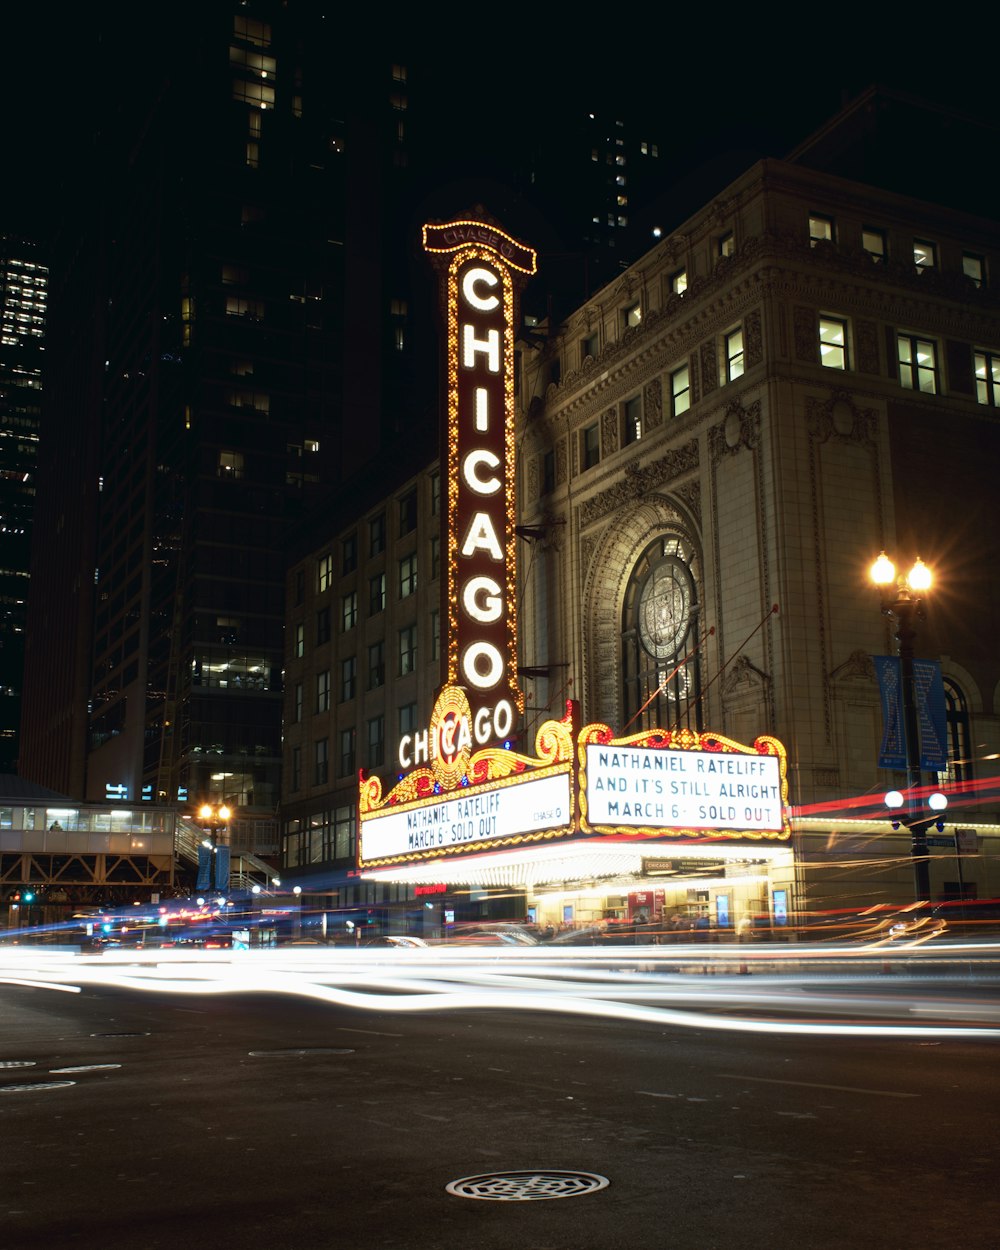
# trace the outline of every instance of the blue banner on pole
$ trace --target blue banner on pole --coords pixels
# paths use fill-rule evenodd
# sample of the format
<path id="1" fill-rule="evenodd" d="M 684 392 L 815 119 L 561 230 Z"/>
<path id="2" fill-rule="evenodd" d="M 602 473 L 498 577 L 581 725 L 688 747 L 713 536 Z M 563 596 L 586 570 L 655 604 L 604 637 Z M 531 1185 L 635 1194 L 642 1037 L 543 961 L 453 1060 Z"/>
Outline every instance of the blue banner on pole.
<path id="1" fill-rule="evenodd" d="M 211 887 L 212 848 L 204 845 L 198 845 L 198 874 L 195 888 L 200 892 L 207 892 Z"/>
<path id="2" fill-rule="evenodd" d="M 229 886 L 231 854 L 229 845 L 218 845 L 216 849 L 215 874 L 215 888 L 228 894 Z"/>
<path id="3" fill-rule="evenodd" d="M 920 765 L 922 769 L 938 772 L 946 769 L 948 763 L 946 715 L 945 699 L 940 665 L 937 661 L 914 660 L 915 701 L 919 728 L 920 752 Z"/>
<path id="4" fill-rule="evenodd" d="M 872 656 L 878 682 L 883 714 L 883 733 L 878 762 L 880 769 L 904 769 L 906 765 L 906 744 L 903 708 L 900 661 L 897 656 Z"/>

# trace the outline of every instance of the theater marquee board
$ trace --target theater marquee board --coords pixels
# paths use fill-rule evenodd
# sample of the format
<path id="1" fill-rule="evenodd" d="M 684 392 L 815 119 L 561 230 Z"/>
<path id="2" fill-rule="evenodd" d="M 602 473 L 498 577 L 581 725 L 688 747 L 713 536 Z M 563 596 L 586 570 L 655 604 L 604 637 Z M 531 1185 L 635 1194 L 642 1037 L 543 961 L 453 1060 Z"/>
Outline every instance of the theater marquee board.
<path id="1" fill-rule="evenodd" d="M 537 844 L 572 832 L 575 825 L 572 710 L 569 706 L 563 720 L 543 722 L 535 737 L 535 758 L 499 746 L 474 750 L 471 711 L 462 691 L 449 687 L 438 697 L 431 723 L 428 766 L 413 769 L 385 796 L 378 777 L 362 779 L 360 792 L 358 854 L 359 867 L 368 869 Z"/>
<path id="2" fill-rule="evenodd" d="M 713 733 L 655 730 L 615 739 L 608 725 L 594 724 L 583 727 L 578 738 L 580 832 L 625 835 L 647 838 L 677 838 L 713 841 L 742 839 L 775 840 L 790 838 L 787 810 L 787 759 L 783 745 L 771 736 L 761 736 L 749 747 Z"/>

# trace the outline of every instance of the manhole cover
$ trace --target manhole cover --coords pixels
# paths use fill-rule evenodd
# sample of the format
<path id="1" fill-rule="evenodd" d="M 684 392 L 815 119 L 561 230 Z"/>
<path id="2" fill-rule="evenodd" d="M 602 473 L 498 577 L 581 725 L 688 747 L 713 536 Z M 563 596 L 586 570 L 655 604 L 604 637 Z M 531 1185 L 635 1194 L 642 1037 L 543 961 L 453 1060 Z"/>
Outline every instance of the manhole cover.
<path id="1" fill-rule="evenodd" d="M 530 1170 L 482 1174 L 461 1178 L 448 1184 L 445 1191 L 457 1196 L 471 1199 L 495 1201 L 529 1201 L 576 1197 L 603 1189 L 611 1183 L 606 1177 L 586 1172 L 555 1170 Z"/>

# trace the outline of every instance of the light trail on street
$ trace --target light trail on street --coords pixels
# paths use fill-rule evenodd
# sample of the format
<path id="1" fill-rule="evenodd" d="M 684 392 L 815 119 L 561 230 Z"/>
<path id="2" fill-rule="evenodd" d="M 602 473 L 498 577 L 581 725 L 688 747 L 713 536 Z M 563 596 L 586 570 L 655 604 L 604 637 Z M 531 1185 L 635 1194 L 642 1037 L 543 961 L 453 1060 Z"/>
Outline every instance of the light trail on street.
<path id="1" fill-rule="evenodd" d="M 271 951 L 121 951 L 96 955 L 27 947 L 0 948 L 0 983 L 72 993 L 104 988 L 175 996 L 268 995 L 293 996 L 357 1010 L 400 1013 L 497 1010 L 553 1013 L 721 1031 L 863 1037 L 1000 1040 L 1000 943 L 915 943 L 841 947 L 762 949 L 637 946 L 624 952 L 598 949 L 436 947 L 279 949 Z"/>

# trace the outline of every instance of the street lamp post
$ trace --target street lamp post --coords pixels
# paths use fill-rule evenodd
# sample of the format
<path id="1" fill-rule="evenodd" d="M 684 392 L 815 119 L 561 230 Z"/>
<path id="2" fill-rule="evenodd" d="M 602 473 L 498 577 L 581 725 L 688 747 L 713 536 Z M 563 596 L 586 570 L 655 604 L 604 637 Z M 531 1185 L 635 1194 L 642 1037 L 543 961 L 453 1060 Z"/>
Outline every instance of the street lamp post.
<path id="1" fill-rule="evenodd" d="M 883 550 L 870 568 L 870 578 L 879 589 L 883 614 L 895 619 L 900 671 L 906 770 L 905 823 L 910 831 L 915 891 L 917 901 L 930 900 L 930 883 L 927 838 L 927 821 L 921 814 L 919 791 L 921 784 L 920 756 L 914 671 L 914 649 L 917 621 L 924 619 L 923 595 L 932 585 L 932 573 L 919 557 L 907 574 L 898 573 L 895 566 Z"/>
<path id="2" fill-rule="evenodd" d="M 208 838 L 204 844 L 211 849 L 209 890 L 220 888 L 217 868 L 219 840 L 219 834 L 227 828 L 232 815 L 231 809 L 225 802 L 214 804 L 206 802 L 199 807 L 198 816 L 204 830 L 208 834 Z M 222 885 L 228 892 L 228 870 L 227 879 Z"/>

